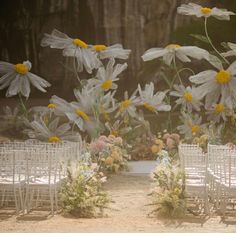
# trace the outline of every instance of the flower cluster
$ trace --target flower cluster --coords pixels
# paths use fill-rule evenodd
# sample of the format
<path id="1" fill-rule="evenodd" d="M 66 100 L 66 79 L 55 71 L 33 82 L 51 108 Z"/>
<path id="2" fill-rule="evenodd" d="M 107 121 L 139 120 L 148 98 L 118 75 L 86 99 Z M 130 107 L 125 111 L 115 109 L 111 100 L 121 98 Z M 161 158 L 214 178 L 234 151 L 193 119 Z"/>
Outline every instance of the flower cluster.
<path id="1" fill-rule="evenodd" d="M 89 146 L 89 149 L 95 160 L 99 165 L 101 170 L 110 172 L 114 172 L 116 173 L 127 168 L 127 161 L 129 158 L 129 156 L 126 151 L 124 147 L 122 138 L 120 137 L 115 137 L 114 135 L 110 135 L 107 137 L 103 135 L 104 136 L 101 136 L 97 139 L 91 142 Z"/>

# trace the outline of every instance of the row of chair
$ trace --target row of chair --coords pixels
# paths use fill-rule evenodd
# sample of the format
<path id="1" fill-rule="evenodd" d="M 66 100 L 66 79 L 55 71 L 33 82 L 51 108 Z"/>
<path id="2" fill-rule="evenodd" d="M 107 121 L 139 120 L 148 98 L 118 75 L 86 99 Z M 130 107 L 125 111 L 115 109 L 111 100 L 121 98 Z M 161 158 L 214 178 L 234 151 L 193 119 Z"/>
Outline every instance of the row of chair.
<path id="1" fill-rule="evenodd" d="M 67 168 L 69 161 L 73 161 L 78 159 L 81 145 L 78 143 L 67 142 L 54 144 L 50 143 L 44 143 L 36 141 L 29 142 L 15 142 L 5 143 L 0 145 L 0 206 L 5 207 L 12 205 L 16 208 L 17 213 L 28 213 L 30 210 L 43 204 L 49 204 L 52 215 L 58 206 L 58 191 L 66 175 Z"/>
<path id="2" fill-rule="evenodd" d="M 227 210 L 230 205 L 233 205 L 236 199 L 236 149 L 230 147 L 226 145 L 214 145 L 208 144 L 208 148 L 207 153 L 204 153 L 198 145 L 181 144 L 179 145 L 180 165 L 183 170 L 184 170 L 186 178 L 185 185 L 187 195 L 196 201 L 200 200 L 203 202 L 204 210 L 205 214 L 210 214 L 210 203 L 213 203 L 214 209 L 219 211 L 224 218 Z"/>

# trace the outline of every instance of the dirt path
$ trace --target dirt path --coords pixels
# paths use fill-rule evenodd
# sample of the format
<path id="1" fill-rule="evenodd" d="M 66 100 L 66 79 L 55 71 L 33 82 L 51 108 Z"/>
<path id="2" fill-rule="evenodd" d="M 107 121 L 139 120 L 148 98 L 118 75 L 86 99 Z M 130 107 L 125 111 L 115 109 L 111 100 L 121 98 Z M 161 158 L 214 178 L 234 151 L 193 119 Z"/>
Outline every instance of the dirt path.
<path id="1" fill-rule="evenodd" d="M 114 203 L 111 204 L 111 210 L 107 211 L 107 217 L 95 219 L 80 219 L 66 218 L 58 215 L 46 220 L 42 215 L 32 217 L 17 218 L 14 216 L 7 216 L 0 213 L 0 233 L 7 233 L 11 232 L 18 233 L 71 233 L 151 233 L 236 233 L 236 225 L 232 225 L 226 226 L 226 224 L 220 223 L 220 218 L 211 218 L 201 226 L 200 222 L 196 219 L 181 222 L 175 222 L 168 220 L 159 220 L 155 218 L 148 217 L 148 213 L 150 212 L 152 207 L 146 205 L 151 202 L 147 195 L 150 190 L 150 179 L 146 176 L 117 175 L 111 177 L 105 187 L 112 196 Z"/>

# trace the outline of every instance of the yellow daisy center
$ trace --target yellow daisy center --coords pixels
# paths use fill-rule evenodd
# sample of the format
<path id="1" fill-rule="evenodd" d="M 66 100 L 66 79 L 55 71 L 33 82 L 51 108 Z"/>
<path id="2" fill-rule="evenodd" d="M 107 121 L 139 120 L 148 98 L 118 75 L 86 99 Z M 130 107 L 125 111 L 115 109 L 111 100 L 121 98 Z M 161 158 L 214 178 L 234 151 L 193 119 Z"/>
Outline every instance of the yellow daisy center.
<path id="1" fill-rule="evenodd" d="M 15 71 L 20 74 L 25 75 L 29 70 L 27 66 L 23 64 L 19 64 L 21 63 L 14 65 Z"/>
<path id="2" fill-rule="evenodd" d="M 56 136 L 53 136 L 48 138 L 48 142 L 52 143 L 56 143 L 61 142 L 61 139 L 60 138 Z"/>
<path id="3" fill-rule="evenodd" d="M 74 39 L 73 42 L 73 44 L 82 48 L 88 48 L 88 45 L 83 41 L 79 39 Z"/>
<path id="4" fill-rule="evenodd" d="M 231 79 L 231 75 L 228 71 L 222 70 L 220 70 L 217 74 L 215 78 L 216 78 L 217 83 L 223 85 L 229 83 Z"/>
<path id="5" fill-rule="evenodd" d="M 79 109 L 76 109 L 76 114 L 80 117 L 86 121 L 90 121 L 90 119 L 88 115 L 84 112 Z"/>
<path id="6" fill-rule="evenodd" d="M 112 130 L 111 132 L 112 136 L 113 134 L 116 138 L 119 134 L 117 130 Z"/>
<path id="7" fill-rule="evenodd" d="M 199 133 L 200 129 L 201 128 L 197 125 L 193 125 L 191 128 L 192 134 L 194 135 L 198 133 Z"/>
<path id="8" fill-rule="evenodd" d="M 169 49 L 174 49 L 181 48 L 181 46 L 177 44 L 170 44 L 165 47 Z"/>
<path id="9" fill-rule="evenodd" d="M 47 107 L 50 109 L 55 109 L 56 107 L 56 105 L 51 103 L 50 104 L 49 103 Z"/>
<path id="10" fill-rule="evenodd" d="M 155 112 L 156 109 L 151 105 L 150 104 L 146 102 L 146 103 L 143 104 L 144 107 L 150 111 Z"/>
<path id="11" fill-rule="evenodd" d="M 202 7 L 201 10 L 202 13 L 205 14 L 210 14 L 212 11 L 212 9 L 207 7 Z"/>
<path id="12" fill-rule="evenodd" d="M 105 50 L 106 50 L 107 47 L 104 45 L 95 45 L 93 46 L 96 51 L 99 52 Z"/>
<path id="13" fill-rule="evenodd" d="M 185 92 L 183 96 L 183 97 L 186 101 L 191 102 L 193 98 L 192 94 L 189 92 Z"/>
<path id="14" fill-rule="evenodd" d="M 101 88 L 105 91 L 110 89 L 112 85 L 113 81 L 111 80 L 107 80 L 102 83 Z"/>
<path id="15" fill-rule="evenodd" d="M 131 105 L 131 101 L 129 100 L 125 100 L 121 102 L 120 105 L 120 111 L 122 111 L 126 109 Z"/>
<path id="16" fill-rule="evenodd" d="M 215 113 L 219 114 L 220 113 L 224 112 L 225 108 L 223 104 L 216 104 L 214 109 Z"/>

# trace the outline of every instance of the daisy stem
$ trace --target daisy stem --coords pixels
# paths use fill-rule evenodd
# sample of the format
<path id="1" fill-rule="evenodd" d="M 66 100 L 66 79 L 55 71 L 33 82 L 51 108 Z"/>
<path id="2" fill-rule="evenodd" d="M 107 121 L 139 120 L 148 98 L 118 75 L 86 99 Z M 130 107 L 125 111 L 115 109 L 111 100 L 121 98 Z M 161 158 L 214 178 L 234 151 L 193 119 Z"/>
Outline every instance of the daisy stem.
<path id="1" fill-rule="evenodd" d="M 178 71 L 176 63 L 176 59 L 174 55 L 174 61 L 173 59 L 174 64 L 174 68 L 176 72 L 176 74 L 179 80 L 181 85 L 183 85 L 183 84 L 182 80 L 180 76 L 180 72 Z M 172 83 L 171 88 L 171 90 L 174 83 L 175 79 L 175 77 Z"/>
<path id="2" fill-rule="evenodd" d="M 78 74 L 76 64 L 76 58 L 75 54 L 76 56 L 76 51 L 75 51 L 73 63 L 74 71 L 77 78 L 81 86 L 82 86 L 81 81 Z"/>
<path id="3" fill-rule="evenodd" d="M 27 117 L 28 113 L 27 115 L 27 109 L 22 98 L 21 94 L 19 92 L 18 96 L 19 96 L 20 103 L 22 107 L 23 110 L 23 114 Z"/>
<path id="4" fill-rule="evenodd" d="M 215 52 L 229 65 L 230 64 L 228 60 L 223 56 L 221 54 L 216 48 L 213 44 L 210 38 L 208 33 L 207 22 L 207 17 L 205 17 L 204 25 L 205 31 L 206 36 L 208 41 Z"/>

